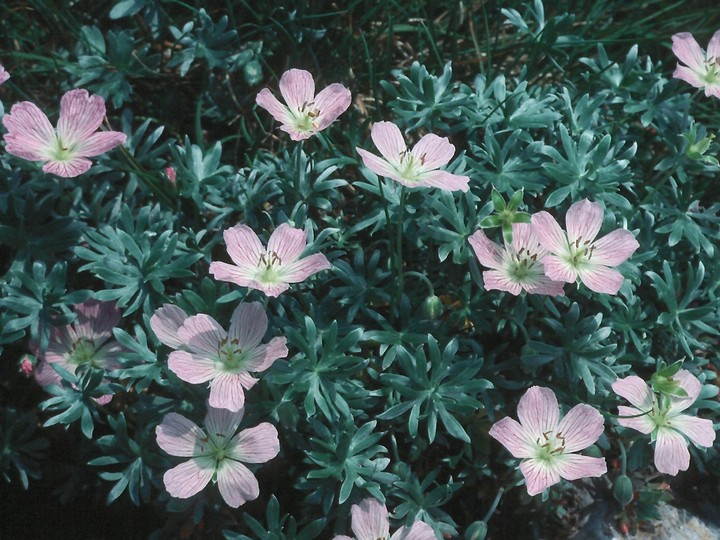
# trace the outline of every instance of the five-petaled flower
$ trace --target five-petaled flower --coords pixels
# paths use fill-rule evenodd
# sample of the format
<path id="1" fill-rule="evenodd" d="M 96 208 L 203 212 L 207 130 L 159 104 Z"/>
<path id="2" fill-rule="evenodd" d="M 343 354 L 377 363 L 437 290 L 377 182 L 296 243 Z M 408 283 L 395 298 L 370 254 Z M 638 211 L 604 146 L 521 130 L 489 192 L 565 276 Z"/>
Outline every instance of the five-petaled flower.
<path id="1" fill-rule="evenodd" d="M 585 477 L 598 477 L 606 473 L 607 469 L 605 459 L 575 454 L 576 452 L 594 444 L 603 432 L 603 416 L 590 405 L 582 404 L 574 406 L 561 421 L 559 417 L 559 408 L 556 396 L 550 389 L 533 386 L 521 397 L 517 410 L 519 422 L 509 417 L 503 418 L 491 427 L 489 434 L 507 448 L 514 457 L 523 459 L 520 468 L 526 480 L 527 492 L 532 496 L 538 494 L 561 479 L 574 480 Z"/>
<path id="2" fill-rule="evenodd" d="M 678 65 L 672 77 L 683 80 L 695 87 L 704 89 L 706 96 L 714 96 L 720 98 L 720 30 L 714 34 L 709 43 L 707 52 L 703 51 L 693 36 L 687 32 L 678 33 L 672 36 L 673 43 L 672 48 L 673 52 L 684 65 Z"/>
<path id="3" fill-rule="evenodd" d="M 225 331 L 213 318 L 205 314 L 188 317 L 180 323 L 180 319 L 186 313 L 174 306 L 166 305 L 156 311 L 151 320 L 153 330 L 161 341 L 167 345 L 179 349 L 169 354 L 168 367 L 182 380 L 195 384 L 210 382 L 209 403 L 211 407 L 238 411 L 244 407 L 245 400 L 244 391 L 253 387 L 257 380 L 248 373 L 265 371 L 278 359 L 287 356 L 286 337 L 276 337 L 266 344 L 260 344 L 268 328 L 268 319 L 264 308 L 259 302 L 246 304 L 239 304 L 232 316 L 229 332 Z"/>
<path id="4" fill-rule="evenodd" d="M 546 275 L 552 280 L 566 282 L 575 282 L 578 278 L 590 289 L 596 292 L 613 294 L 617 293 L 624 279 L 622 275 L 613 268 L 628 259 L 639 246 L 632 233 L 624 229 L 617 229 L 596 241 L 595 239 L 602 225 L 603 219 L 603 210 L 601 206 L 585 199 L 570 206 L 566 214 L 567 233 L 563 231 L 555 219 L 547 212 L 543 211 L 533 215 L 531 221 L 540 244 L 550 253 L 544 257 L 544 267 Z"/>
<path id="5" fill-rule="evenodd" d="M 90 96 L 85 89 L 78 89 L 67 92 L 61 99 L 60 112 L 57 129 L 53 128 L 48 118 L 35 104 L 26 101 L 14 104 L 10 113 L 1 119 L 8 132 L 4 136 L 7 152 L 27 160 L 44 162 L 43 171 L 65 177 L 75 177 L 87 171 L 93 163 L 87 158 L 104 153 L 125 142 L 126 136 L 123 132 L 109 131 L 97 131 L 103 120 L 106 112 L 104 99 L 97 95 Z"/>
<path id="6" fill-rule="evenodd" d="M 0 67 L 0 85 L 7 81 L 10 77 L 10 75 L 1 64 Z"/>
<path id="7" fill-rule="evenodd" d="M 367 498 L 360 503 L 352 506 L 351 511 L 352 518 L 351 527 L 357 540 L 435 540 L 436 536 L 432 528 L 422 521 L 417 521 L 410 527 L 405 526 L 397 530 L 391 537 L 389 531 L 389 524 L 388 511 L 385 505 L 373 498 Z M 349 536 L 339 535 L 332 540 L 352 540 Z"/>
<path id="8" fill-rule="evenodd" d="M 503 290 L 517 296 L 523 290 L 531 294 L 542 294 L 560 296 L 564 295 L 563 287 L 564 283 L 551 280 L 544 274 L 543 261 L 548 252 L 539 243 L 530 224 L 524 223 L 513 223 L 512 228 L 512 244 L 505 243 L 504 249 L 487 238 L 483 230 L 479 230 L 469 237 L 469 241 L 478 260 L 491 270 L 483 272 L 484 286 L 486 290 Z"/>
<path id="9" fill-rule="evenodd" d="M 254 474 L 242 463 L 265 463 L 279 454 L 279 441 L 276 428 L 270 423 L 264 422 L 255 427 L 243 430 L 235 435 L 244 413 L 242 409 L 236 412 L 220 409 L 209 408 L 205 420 L 205 431 L 186 418 L 176 413 L 168 413 L 156 430 L 157 443 L 164 451 L 173 456 L 192 458 L 168 470 L 163 477 L 165 487 L 172 497 L 188 498 L 203 490 L 210 481 L 217 482 L 220 493 L 227 504 L 236 508 L 248 501 L 256 499 L 259 494 L 259 486 Z"/>
<path id="10" fill-rule="evenodd" d="M 59 366 L 74 374 L 78 366 L 88 364 L 93 367 L 104 369 L 109 371 L 120 367 L 119 358 L 124 351 L 122 347 L 113 337 L 113 329 L 121 319 L 120 311 L 114 302 L 104 302 L 90 299 L 73 307 L 78 317 L 74 322 L 66 326 L 52 327 L 49 344 L 46 351 L 42 352 L 37 342 L 31 342 L 30 347 L 39 360 L 33 373 L 37 382 L 42 386 L 61 383 L 62 377 L 53 369 L 52 365 Z M 111 400 L 112 394 L 97 399 L 98 403 L 105 404 Z"/>
<path id="11" fill-rule="evenodd" d="M 630 402 L 633 407 L 619 406 L 619 415 L 626 418 L 619 418 L 618 422 L 621 426 L 634 429 L 644 434 L 651 434 L 651 439 L 655 441 L 654 460 L 657 471 L 675 476 L 680 470 L 688 470 L 690 459 L 687 438 L 699 447 L 711 447 L 716 437 L 712 421 L 681 413 L 695 402 L 701 390 L 702 385 L 696 377 L 686 370 L 680 370 L 672 377 L 688 395 L 684 397 L 662 395 L 658 397 L 640 377 L 634 375 L 615 381 L 612 385 L 613 391 Z"/>
<path id="12" fill-rule="evenodd" d="M 390 178 L 407 187 L 436 187 L 451 191 L 459 190 L 464 192 L 468 190 L 469 177 L 438 170 L 449 163 L 455 152 L 455 147 L 446 138 L 431 134 L 424 135 L 414 146 L 412 150 L 408 150 L 401 131 L 394 123 L 382 121 L 374 124 L 371 133 L 371 138 L 382 155 L 382 158 L 361 148 L 356 149 L 362 158 L 365 166 L 378 175 Z"/>
<path id="13" fill-rule="evenodd" d="M 260 91 L 256 98 L 257 104 L 267 110 L 276 120 L 282 124 L 280 129 L 288 133 L 292 140 L 298 141 L 306 139 L 326 128 L 340 116 L 349 106 L 351 102 L 351 92 L 341 84 L 333 83 L 315 95 L 315 86 L 313 77 L 308 71 L 297 69 L 290 69 L 282 74 L 279 84 L 280 92 L 287 105 L 283 105 L 267 88 Z"/>
<path id="14" fill-rule="evenodd" d="M 317 253 L 303 258 L 299 258 L 306 245 L 306 233 L 301 229 L 294 229 L 284 222 L 274 230 L 265 249 L 254 231 L 246 225 L 240 224 L 224 231 L 224 237 L 229 255 L 234 264 L 214 261 L 210 264 L 209 272 L 218 280 L 231 282 L 241 286 L 257 289 L 272 297 L 276 297 L 289 288 L 289 284 L 301 282 L 317 272 L 331 268 L 331 264 L 323 254 Z"/>

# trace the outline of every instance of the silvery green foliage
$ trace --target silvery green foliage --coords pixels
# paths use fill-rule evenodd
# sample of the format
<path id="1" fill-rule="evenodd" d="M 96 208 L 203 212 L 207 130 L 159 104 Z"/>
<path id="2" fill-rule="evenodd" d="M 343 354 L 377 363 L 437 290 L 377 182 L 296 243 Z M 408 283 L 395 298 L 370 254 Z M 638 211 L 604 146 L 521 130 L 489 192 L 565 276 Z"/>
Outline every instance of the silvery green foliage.
<path id="1" fill-rule="evenodd" d="M 44 457 L 44 450 L 49 446 L 49 442 L 37 432 L 37 419 L 33 413 L 20 413 L 13 407 L 0 407 L 0 439 L 3 445 L 3 451 L 0 455 L 0 470 L 5 482 L 13 482 L 13 477 L 17 476 L 26 491 L 29 485 L 29 478 L 38 479 L 42 476 L 40 462 Z"/>

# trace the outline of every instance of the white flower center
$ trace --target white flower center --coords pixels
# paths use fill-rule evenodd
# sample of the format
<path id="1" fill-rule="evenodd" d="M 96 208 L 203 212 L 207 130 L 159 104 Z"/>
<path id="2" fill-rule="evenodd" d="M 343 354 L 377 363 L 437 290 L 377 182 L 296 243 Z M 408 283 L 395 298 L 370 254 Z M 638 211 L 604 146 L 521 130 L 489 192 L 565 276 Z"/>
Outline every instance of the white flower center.
<path id="1" fill-rule="evenodd" d="M 89 363 L 94 366 L 96 365 L 95 358 L 97 352 L 94 341 L 85 338 L 80 338 L 72 344 L 69 351 L 68 350 L 69 356 L 68 361 L 72 364 L 79 365 Z"/>
<path id="2" fill-rule="evenodd" d="M 259 282 L 270 284 L 281 282 L 280 268 L 282 265 L 282 261 L 279 255 L 273 251 L 267 251 L 259 256 L 255 278 Z"/>
<path id="3" fill-rule="evenodd" d="M 247 355 L 239 345 L 239 341 L 237 339 L 229 340 L 226 338 L 219 343 L 218 350 L 218 356 L 222 363 L 222 367 L 227 371 L 235 372 L 240 371 Z"/>
<path id="4" fill-rule="evenodd" d="M 528 248 L 523 248 L 515 252 L 513 248 L 508 250 L 505 260 L 505 270 L 507 274 L 514 282 L 519 283 L 535 282 L 544 275 L 542 265 L 538 262 L 539 254 L 532 251 Z"/>
<path id="5" fill-rule="evenodd" d="M 564 453 L 566 444 L 565 438 L 560 431 L 556 432 L 552 430 L 543 433 L 536 441 L 537 449 L 536 458 L 546 461 L 551 461 L 556 456 Z"/>
<path id="6" fill-rule="evenodd" d="M 396 167 L 400 176 L 409 181 L 415 181 L 424 167 L 426 158 L 426 154 L 424 153 L 418 157 L 414 155 L 409 150 L 405 150 L 399 154 L 399 166 Z"/>
<path id="7" fill-rule="evenodd" d="M 320 111 L 313 101 L 305 102 L 305 103 L 296 110 L 290 109 L 294 119 L 296 129 L 301 132 L 312 132 L 317 131 L 318 127 L 316 120 L 320 113 Z"/>
<path id="8" fill-rule="evenodd" d="M 595 247 L 591 240 L 584 240 L 580 237 L 574 242 L 568 242 L 568 250 L 566 254 L 566 260 L 574 268 L 578 269 L 589 264 L 591 260 Z"/>

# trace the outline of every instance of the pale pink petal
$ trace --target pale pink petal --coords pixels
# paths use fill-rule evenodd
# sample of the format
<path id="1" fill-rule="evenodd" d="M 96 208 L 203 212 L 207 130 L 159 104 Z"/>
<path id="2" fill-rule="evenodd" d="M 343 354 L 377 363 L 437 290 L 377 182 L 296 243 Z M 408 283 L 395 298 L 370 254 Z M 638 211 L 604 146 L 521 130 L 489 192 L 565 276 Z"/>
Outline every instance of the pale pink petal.
<path id="1" fill-rule="evenodd" d="M 225 230 L 223 234 L 228 253 L 234 263 L 239 266 L 241 270 L 249 272 L 254 272 L 258 265 L 261 255 L 265 254 L 265 250 L 256 233 L 249 227 L 243 224 L 239 224 L 229 229 Z"/>
<path id="2" fill-rule="evenodd" d="M 632 233 L 624 229 L 617 229 L 593 243 L 593 247 L 591 259 L 592 263 L 609 266 L 617 266 L 629 258 L 638 248 L 639 244 Z"/>
<path id="3" fill-rule="evenodd" d="M 40 386 L 57 385 L 61 385 L 62 377 L 52 368 L 52 364 L 57 364 L 74 374 L 75 369 L 74 366 L 70 365 L 65 361 L 61 362 L 54 362 L 40 361 L 37 365 L 33 373 L 36 381 Z"/>
<path id="4" fill-rule="evenodd" d="M 178 331 L 178 336 L 192 352 L 205 355 L 210 358 L 217 358 L 218 346 L 221 341 L 227 337 L 225 330 L 211 316 L 204 314 L 199 314 L 187 318 Z"/>
<path id="5" fill-rule="evenodd" d="M 672 397 L 669 409 L 670 414 L 676 414 L 688 408 L 697 400 L 702 388 L 702 384 L 699 379 L 686 370 L 685 369 L 681 369 L 671 378 L 678 382 L 681 387 L 685 390 L 688 395 L 684 398 Z"/>
<path id="6" fill-rule="evenodd" d="M 534 229 L 535 235 L 542 246 L 551 253 L 560 254 L 568 253 L 568 244 L 566 235 L 557 222 L 548 212 L 542 211 L 531 216 L 531 223 Z"/>
<path id="7" fill-rule="evenodd" d="M 382 121 L 374 123 L 371 133 L 371 137 L 382 156 L 392 165 L 397 167 L 400 163 L 400 159 L 407 151 L 407 147 L 403 136 L 398 126 L 391 122 Z"/>
<path id="8" fill-rule="evenodd" d="M 559 419 L 559 406 L 554 392 L 550 389 L 537 386 L 533 386 L 521 397 L 517 409 L 518 419 L 530 438 L 536 439 L 543 436 L 543 434 L 549 431 L 555 431 L 557 427 Z"/>
<path id="9" fill-rule="evenodd" d="M 586 404 L 579 404 L 570 409 L 567 414 L 560 422 L 557 429 L 558 436 L 563 435 L 565 443 L 565 453 L 571 453 L 586 448 L 597 441 L 604 429 L 604 423 L 603 416 L 594 408 Z"/>
<path id="10" fill-rule="evenodd" d="M 317 132 L 314 130 L 306 130 L 302 131 L 297 129 L 294 124 L 284 124 L 280 126 L 280 130 L 288 133 L 293 141 L 300 141 L 308 139 L 313 136 Z"/>
<path id="11" fill-rule="evenodd" d="M 289 289 L 289 283 L 287 282 L 267 283 L 253 280 L 248 283 L 247 287 L 252 288 L 263 291 L 267 296 L 272 297 L 278 297 L 280 294 Z"/>
<path id="12" fill-rule="evenodd" d="M 222 408 L 213 408 L 211 405 L 208 409 L 204 422 L 205 427 L 209 436 L 225 446 L 228 439 L 233 437 L 244 415 L 244 410 L 232 411 Z"/>
<path id="13" fill-rule="evenodd" d="M 268 317 L 262 304 L 258 302 L 243 304 L 239 304 L 232 314 L 231 323 L 228 335 L 230 339 L 237 340 L 241 349 L 246 349 L 255 348 L 260 342 L 267 331 L 268 323 Z"/>
<path id="14" fill-rule="evenodd" d="M 594 292 L 612 294 L 617 294 L 624 280 L 623 275 L 616 270 L 605 266 L 595 265 L 587 267 L 581 267 L 578 272 L 582 283 Z"/>
<path id="15" fill-rule="evenodd" d="M 673 73 L 673 77 L 678 79 L 683 80 L 688 83 L 694 87 L 700 88 L 706 85 L 705 81 L 701 77 L 699 73 L 685 66 L 678 65 Z"/>
<path id="16" fill-rule="evenodd" d="M 543 265 L 544 271 L 547 277 L 554 281 L 569 283 L 575 282 L 578 276 L 577 270 L 567 261 L 555 255 L 546 255 L 543 260 Z"/>
<path id="17" fill-rule="evenodd" d="M 291 109 L 296 110 L 313 101 L 315 94 L 315 90 L 314 81 L 312 75 L 307 71 L 299 69 L 291 69 L 283 73 L 279 82 L 279 89 L 285 101 Z"/>
<path id="18" fill-rule="evenodd" d="M 300 283 L 312 275 L 320 271 L 330 269 L 332 266 L 325 256 L 320 253 L 316 253 L 295 261 L 288 265 L 282 265 L 282 279 L 289 283 Z"/>
<path id="19" fill-rule="evenodd" d="M 527 458 L 533 456 L 536 449 L 535 438 L 515 420 L 509 417 L 506 417 L 493 424 L 489 431 L 489 435 L 497 440 L 516 458 Z"/>
<path id="20" fill-rule="evenodd" d="M 455 153 L 455 149 L 454 145 L 450 143 L 447 137 L 440 137 L 434 134 L 427 134 L 416 143 L 411 152 L 413 157 L 420 162 L 422 171 L 430 171 L 446 165 L 450 162 Z"/>
<path id="21" fill-rule="evenodd" d="M 375 540 L 389 537 L 389 521 L 387 507 L 372 497 L 363 500 L 360 504 L 352 506 L 351 511 L 352 518 L 351 523 L 351 527 L 357 539 L 358 540 Z"/>
<path id="22" fill-rule="evenodd" d="M 393 165 L 385 159 L 360 148 L 356 148 L 356 150 L 361 156 L 365 166 L 377 175 L 392 178 L 397 176 L 397 172 Z"/>
<path id="23" fill-rule="evenodd" d="M 412 183 L 406 184 L 412 187 L 435 187 L 449 191 L 458 191 L 467 192 L 469 189 L 469 177 L 464 175 L 458 175 L 444 171 L 437 170 L 420 173 Z"/>
<path id="24" fill-rule="evenodd" d="M 185 344 L 178 338 L 178 330 L 189 316 L 180 308 L 171 304 L 165 304 L 156 310 L 150 320 L 150 324 L 153 331 L 159 340 L 164 344 L 172 348 L 177 349 L 181 348 Z"/>
<path id="25" fill-rule="evenodd" d="M 1 64 L 0 67 L 0 85 L 7 81 L 10 77 L 10 75 Z"/>
<path id="26" fill-rule="evenodd" d="M 707 50 L 707 60 L 717 62 L 720 58 L 720 30 L 717 30 L 713 35 L 708 45 Z"/>
<path id="27" fill-rule="evenodd" d="M 675 476 L 680 470 L 684 471 L 689 468 L 690 456 L 685 438 L 679 433 L 671 429 L 664 428 L 658 430 L 654 455 L 654 462 L 656 467 L 659 472 Z"/>
<path id="28" fill-rule="evenodd" d="M 535 235 L 535 229 L 531 223 L 512 223 L 512 247 L 516 253 L 517 252 L 524 250 L 538 255 L 538 257 L 545 255 L 546 251 L 540 244 L 539 241 Z"/>
<path id="29" fill-rule="evenodd" d="M 695 445 L 703 447 L 711 447 L 715 441 L 716 435 L 712 421 L 708 419 L 703 419 L 687 415 L 680 414 L 673 417 L 669 420 L 670 425 L 682 433 L 692 441 Z"/>
<path id="30" fill-rule="evenodd" d="M 478 260 L 484 266 L 493 269 L 501 269 L 503 266 L 503 250 L 499 245 L 489 240 L 483 230 L 478 230 L 469 237 L 468 240 Z"/>
<path id="31" fill-rule="evenodd" d="M 526 480 L 526 485 L 529 496 L 537 495 L 550 486 L 560 482 L 560 476 L 558 472 L 548 465 L 546 461 L 539 459 L 532 458 L 524 461 L 520 464 L 520 468 Z"/>
<path id="32" fill-rule="evenodd" d="M 649 434 L 653 432 L 657 426 L 648 413 L 638 417 L 642 412 L 646 412 L 633 407 L 619 406 L 618 409 L 618 416 L 633 417 L 631 418 L 618 418 L 617 421 L 620 426 L 636 430 L 644 434 Z"/>
<path id="33" fill-rule="evenodd" d="M 185 351 L 174 351 L 170 353 L 168 360 L 168 367 L 172 371 L 182 380 L 194 384 L 198 384 L 206 382 L 210 380 L 217 375 L 218 369 L 214 361 L 190 353 Z"/>
<path id="34" fill-rule="evenodd" d="M 82 303 L 75 305 L 73 309 L 77 314 L 77 319 L 72 325 L 76 337 L 86 338 L 95 341 L 103 341 L 113 336 L 112 330 L 118 325 L 122 317 L 120 310 L 114 302 L 99 301 L 94 299 L 89 299 Z"/>
<path id="35" fill-rule="evenodd" d="M 346 535 L 337 535 L 331 540 L 354 540 L 354 539 Z"/>
<path id="36" fill-rule="evenodd" d="M 76 177 L 90 169 L 92 162 L 85 158 L 78 157 L 67 161 L 49 161 L 41 168 L 44 172 L 67 178 L 72 178 Z"/>
<path id="37" fill-rule="evenodd" d="M 9 114 L 2 117 L 3 124 L 8 131 L 4 136 L 7 152 L 25 159 L 36 161 L 47 159 L 49 154 L 55 143 L 56 137 L 54 130 L 48 118 L 35 104 L 25 101 L 13 105 Z"/>
<path id="38" fill-rule="evenodd" d="M 256 101 L 257 104 L 267 110 L 273 117 L 277 121 L 283 124 L 290 124 L 293 120 L 292 116 L 289 113 L 287 106 L 283 105 L 272 93 L 269 89 L 265 88 L 257 94 Z"/>
<path id="39" fill-rule="evenodd" d="M 240 411 L 244 406 L 245 401 L 244 390 L 238 375 L 233 373 L 221 373 L 212 380 L 210 387 L 209 401 L 208 402 L 211 407 L 222 409 L 226 409 L 235 412 Z"/>
<path id="40" fill-rule="evenodd" d="M 318 93 L 314 100 L 314 104 L 319 112 L 318 117 L 314 120 L 318 131 L 324 129 L 337 119 L 341 114 L 347 110 L 351 102 L 351 94 L 349 90 L 341 84 L 337 83 L 333 83 Z"/>
<path id="41" fill-rule="evenodd" d="M 205 450 L 202 446 L 202 439 L 205 438 L 205 433 L 195 423 L 176 413 L 168 413 L 164 418 L 161 424 L 156 427 L 156 437 L 158 446 L 167 453 L 173 456 L 184 457 L 189 457 L 201 455 Z"/>
<path id="42" fill-rule="evenodd" d="M 264 463 L 272 459 L 278 455 L 280 448 L 277 429 L 271 424 L 267 422 L 263 422 L 255 427 L 243 430 L 234 437 L 228 447 L 228 456 L 236 460 L 246 463 Z"/>
<path id="43" fill-rule="evenodd" d="M 611 386 L 612 390 L 618 395 L 626 399 L 635 407 L 644 412 L 652 410 L 653 402 L 653 393 L 644 380 L 637 376 L 633 375 L 615 381 Z"/>
<path id="44" fill-rule="evenodd" d="M 274 230 L 268 241 L 267 252 L 270 254 L 274 252 L 280 259 L 281 264 L 288 264 L 296 260 L 305 248 L 307 244 L 306 234 L 304 230 L 291 227 L 287 223 L 283 223 Z"/>
<path id="45" fill-rule="evenodd" d="M 523 287 L 517 282 L 512 280 L 503 272 L 496 270 L 492 270 L 483 272 L 483 283 L 485 290 L 499 290 L 509 292 L 515 296 L 519 295 Z"/>
<path id="46" fill-rule="evenodd" d="M 91 134 L 82 141 L 78 143 L 74 149 L 75 154 L 82 157 L 90 157 L 102 154 L 122 144 L 126 141 L 126 136 L 124 133 L 115 131 L 102 131 Z"/>
<path id="47" fill-rule="evenodd" d="M 105 116 L 105 101 L 100 95 L 90 95 L 85 89 L 76 89 L 65 93 L 61 99 L 60 108 L 60 114 L 57 126 L 57 135 L 66 147 L 85 140 L 99 128 Z"/>
<path id="48" fill-rule="evenodd" d="M 576 480 L 580 478 L 601 476 L 607 472 L 607 467 L 605 458 L 599 458 L 574 454 L 568 454 L 564 453 L 553 458 L 553 465 L 561 477 L 567 480 Z"/>
<path id="49" fill-rule="evenodd" d="M 221 281 L 231 282 L 243 287 L 247 287 L 260 288 L 254 278 L 250 277 L 250 270 L 246 267 L 242 267 L 218 261 L 215 261 L 210 264 L 209 272 L 216 280 Z"/>
<path id="50" fill-rule="evenodd" d="M 217 474 L 218 487 L 222 497 L 227 504 L 233 508 L 237 508 L 246 502 L 256 499 L 259 495 L 259 486 L 257 480 L 250 470 L 241 463 L 230 459 L 225 459 L 219 463 Z"/>
<path id="51" fill-rule="evenodd" d="M 253 355 L 252 359 L 247 362 L 247 371 L 260 372 L 267 370 L 277 359 L 288 357 L 287 339 L 284 337 L 274 337 L 268 344 L 259 346 L 257 355 Z"/>
<path id="52" fill-rule="evenodd" d="M 198 457 L 181 464 L 169 470 L 164 474 L 163 479 L 166 489 L 171 496 L 183 499 L 191 497 L 201 491 L 208 483 L 213 475 L 216 463 L 214 458 L 206 457 Z"/>
<path id="53" fill-rule="evenodd" d="M 522 286 L 529 294 L 536 294 L 556 296 L 564 296 L 564 282 L 554 281 L 544 275 L 531 282 L 523 283 Z"/>
<path id="54" fill-rule="evenodd" d="M 565 219 L 568 239 L 570 244 L 575 244 L 578 240 L 582 243 L 587 242 L 592 242 L 597 235 L 602 225 L 603 217 L 603 210 L 601 206 L 586 199 L 571 205 L 566 214 Z"/>
<path id="55" fill-rule="evenodd" d="M 684 63 L 691 68 L 696 70 L 700 70 L 704 69 L 706 57 L 700 46 L 692 35 L 686 31 L 672 36 L 673 43 L 672 48 L 673 53 Z"/>
<path id="56" fill-rule="evenodd" d="M 410 527 L 404 526 L 393 534 L 390 538 L 390 540 L 436 540 L 437 536 L 431 527 L 427 524 L 421 521 L 417 521 Z"/>

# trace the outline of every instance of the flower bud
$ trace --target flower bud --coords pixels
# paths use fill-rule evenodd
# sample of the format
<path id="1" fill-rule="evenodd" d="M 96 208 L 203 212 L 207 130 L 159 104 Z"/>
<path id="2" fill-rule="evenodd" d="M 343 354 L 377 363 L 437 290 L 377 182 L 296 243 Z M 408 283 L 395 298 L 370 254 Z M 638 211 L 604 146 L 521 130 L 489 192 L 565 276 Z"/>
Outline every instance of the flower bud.
<path id="1" fill-rule="evenodd" d="M 431 319 L 435 319 L 442 314 L 444 308 L 442 302 L 438 296 L 433 295 L 426 298 L 423 305 L 423 309 L 425 316 Z"/>

